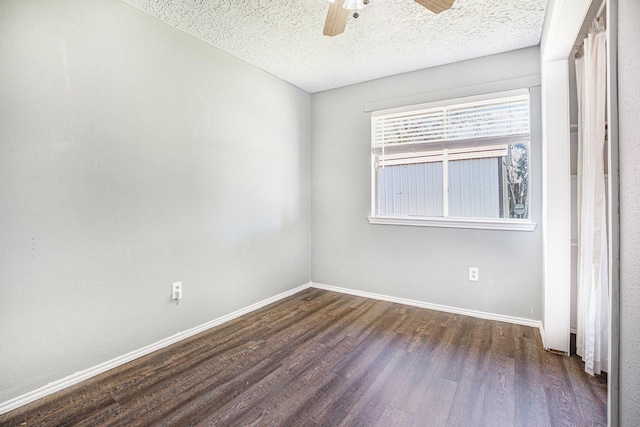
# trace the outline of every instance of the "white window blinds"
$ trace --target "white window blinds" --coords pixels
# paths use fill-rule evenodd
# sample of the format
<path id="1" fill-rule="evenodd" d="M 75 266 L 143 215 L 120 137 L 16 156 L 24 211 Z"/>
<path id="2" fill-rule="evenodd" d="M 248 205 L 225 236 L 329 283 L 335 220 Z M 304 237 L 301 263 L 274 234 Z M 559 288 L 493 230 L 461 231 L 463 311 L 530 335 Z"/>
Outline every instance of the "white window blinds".
<path id="1" fill-rule="evenodd" d="M 457 148 L 506 145 L 521 139 L 528 140 L 530 128 L 529 121 L 529 92 L 490 99 L 482 97 L 476 100 L 464 100 L 460 103 L 432 107 L 428 106 L 414 106 L 408 111 L 385 110 L 372 113 L 372 147 L 375 154 L 381 155 L 380 161 L 391 160 L 391 154 L 395 153 L 422 152 L 445 148 Z"/>

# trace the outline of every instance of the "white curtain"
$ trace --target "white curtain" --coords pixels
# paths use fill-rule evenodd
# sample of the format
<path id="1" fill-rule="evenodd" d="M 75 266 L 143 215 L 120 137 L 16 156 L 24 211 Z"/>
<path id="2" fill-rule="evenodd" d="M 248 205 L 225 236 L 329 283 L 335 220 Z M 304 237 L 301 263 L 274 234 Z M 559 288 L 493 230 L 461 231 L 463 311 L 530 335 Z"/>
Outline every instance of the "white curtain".
<path id="1" fill-rule="evenodd" d="M 585 361 L 585 371 L 592 375 L 606 371 L 608 366 L 609 285 L 608 278 L 607 200 L 605 183 L 606 89 L 606 34 L 603 22 L 595 20 L 588 36 L 584 41 L 582 57 L 576 60 L 579 114 L 578 135 L 579 140 L 578 157 L 578 253 L 577 292 L 578 297 L 577 310 L 577 353 Z"/>

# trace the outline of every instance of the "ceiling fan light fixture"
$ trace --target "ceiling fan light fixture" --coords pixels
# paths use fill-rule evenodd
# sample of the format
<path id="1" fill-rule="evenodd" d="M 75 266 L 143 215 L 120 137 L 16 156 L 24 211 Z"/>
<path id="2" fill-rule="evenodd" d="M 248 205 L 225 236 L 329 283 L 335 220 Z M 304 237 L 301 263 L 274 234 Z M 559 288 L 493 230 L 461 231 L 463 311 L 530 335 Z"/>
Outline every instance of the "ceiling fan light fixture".
<path id="1" fill-rule="evenodd" d="M 345 0 L 343 6 L 344 9 L 351 10 L 360 10 L 364 8 L 367 3 L 368 5 L 368 1 L 362 0 Z"/>

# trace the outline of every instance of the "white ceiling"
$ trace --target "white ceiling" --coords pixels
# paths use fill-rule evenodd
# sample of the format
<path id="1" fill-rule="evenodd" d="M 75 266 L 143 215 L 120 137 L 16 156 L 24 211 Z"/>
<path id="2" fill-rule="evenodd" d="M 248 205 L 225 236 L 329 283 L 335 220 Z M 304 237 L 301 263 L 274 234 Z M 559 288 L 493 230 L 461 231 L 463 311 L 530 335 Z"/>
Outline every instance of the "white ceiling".
<path id="1" fill-rule="evenodd" d="M 123 0 L 124 2 L 273 74 L 311 93 L 396 74 L 531 46 L 539 45 L 547 0 L 457 0 L 449 11 L 435 15 L 412 0 L 371 0 L 358 19 L 350 17 L 345 32 L 335 37 L 322 36 L 322 31 L 329 4 L 328 0 Z"/>

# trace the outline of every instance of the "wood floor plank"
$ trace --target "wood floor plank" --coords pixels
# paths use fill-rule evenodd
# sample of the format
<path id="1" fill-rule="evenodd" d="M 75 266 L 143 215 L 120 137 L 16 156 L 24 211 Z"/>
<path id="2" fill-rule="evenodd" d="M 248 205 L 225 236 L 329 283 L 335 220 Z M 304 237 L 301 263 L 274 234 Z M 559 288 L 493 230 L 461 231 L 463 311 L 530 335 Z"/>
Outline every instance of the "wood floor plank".
<path id="1" fill-rule="evenodd" d="M 124 425 L 281 426 L 407 426 L 411 425 L 476 426 L 562 426 L 603 425 L 606 421 L 606 376 L 589 377 L 579 359 L 558 356 L 544 351 L 538 329 L 485 320 L 315 289 L 309 289 L 216 327 L 1 416 L 0 426 L 120 426 Z"/>
<path id="2" fill-rule="evenodd" d="M 298 322 L 295 326 L 289 329 L 280 331 L 269 340 L 271 350 L 270 357 L 279 360 L 279 356 L 283 349 L 287 349 L 287 353 L 292 345 L 299 345 L 307 340 L 302 338 L 310 335 L 317 336 L 317 334 L 313 331 L 319 327 L 313 324 L 306 324 L 303 322 Z M 247 394 L 239 400 L 245 404 L 235 405 L 236 408 L 242 408 L 246 407 L 246 399 L 248 399 Z M 257 381 L 262 381 L 262 378 L 258 378 Z M 189 420 L 193 422 L 193 417 Z"/>
<path id="3" fill-rule="evenodd" d="M 441 377 L 436 377 L 431 382 L 425 393 L 413 420 L 412 426 L 417 427 L 427 426 L 436 427 L 443 427 L 447 425 L 449 414 L 453 407 L 454 399 L 458 383 Z"/>
<path id="4" fill-rule="evenodd" d="M 537 350 L 538 344 L 535 339 L 525 337 L 531 335 L 523 335 L 516 339 L 515 345 L 514 370 L 514 382 L 515 416 L 516 426 L 525 427 L 551 427 L 551 422 L 546 402 L 545 387 L 544 381 Z"/>
<path id="5" fill-rule="evenodd" d="M 450 412 L 447 425 L 452 426 L 470 426 L 482 419 L 484 399 L 488 381 L 487 374 L 489 364 L 490 348 L 492 341 L 491 323 L 479 320 L 474 326 L 473 332 L 469 341 L 469 348 L 456 389 L 453 408 Z"/>
<path id="6" fill-rule="evenodd" d="M 561 356 L 547 352 L 539 348 L 538 352 L 540 360 L 543 365 L 543 372 L 545 384 L 545 391 L 546 401 L 552 426 L 563 426 L 586 425 L 583 414 L 580 412 L 574 390 L 568 377 L 568 373 L 565 367 Z"/>
<path id="7" fill-rule="evenodd" d="M 340 425 L 345 427 L 352 426 L 369 426 L 377 422 L 382 416 L 386 407 L 390 404 L 399 387 L 409 372 L 409 368 L 416 359 L 417 354 L 406 351 L 398 350 L 393 350 L 392 359 L 375 378 L 369 387 L 350 409 L 346 416 L 342 421 Z"/>
<path id="8" fill-rule="evenodd" d="M 484 395 L 482 425 L 493 426 L 498 427 L 502 426 L 506 427 L 515 425 L 514 377 L 514 359 L 500 354 L 492 354 L 490 357 L 489 366 L 486 379 L 487 385 Z"/>
<path id="9" fill-rule="evenodd" d="M 327 375 L 333 366 L 354 348 L 352 338 L 346 337 L 335 346 L 330 347 L 315 341 L 309 343 L 289 357 L 283 360 L 283 369 L 275 371 L 258 382 L 237 399 L 223 407 L 209 418 L 205 419 L 205 423 L 209 422 L 213 425 L 250 425 L 267 416 L 277 410 L 281 410 L 286 401 L 294 396 L 298 399 L 303 388 L 317 379 L 320 375 Z"/>
<path id="10" fill-rule="evenodd" d="M 409 427 L 413 424 L 414 414 L 412 414 L 392 406 L 387 406 L 378 421 L 373 427 Z"/>
<path id="11" fill-rule="evenodd" d="M 576 354 L 570 357 L 563 358 L 564 365 L 567 370 L 570 382 L 575 393 L 577 402 L 581 412 L 586 420 L 590 422 L 592 426 L 607 426 L 606 407 L 606 376 L 603 375 L 594 377 L 584 375 L 584 364 Z"/>
<path id="12" fill-rule="evenodd" d="M 224 376 L 218 381 L 209 384 L 195 394 L 188 400 L 183 402 L 168 414 L 164 409 L 161 413 L 156 415 L 150 425 L 195 425 L 204 420 L 211 412 L 215 412 L 226 404 L 234 399 L 250 386 L 252 376 L 260 375 L 267 371 L 274 371 L 278 366 L 272 359 L 261 359 L 248 366 L 248 369 L 233 370 L 233 374 Z"/>
<path id="13" fill-rule="evenodd" d="M 474 328 L 477 323 L 477 319 L 466 317 L 461 317 L 458 320 L 452 334 L 449 334 L 447 356 L 442 367 L 442 373 L 440 376 L 451 381 L 458 382 L 466 359 L 471 348 L 470 344 Z"/>
<path id="14" fill-rule="evenodd" d="M 446 362 L 446 358 L 449 350 L 449 341 L 454 333 L 454 329 L 441 326 L 434 324 L 434 328 L 426 340 L 422 342 L 422 345 L 413 349 L 417 356 L 403 382 L 400 386 L 390 405 L 413 414 L 417 413 L 423 398 L 425 392 L 429 386 L 432 379 L 439 373 Z"/>
<path id="15" fill-rule="evenodd" d="M 119 406 L 113 409 L 118 412 L 112 414 L 105 410 L 100 416 L 90 420 L 100 425 L 127 425 L 142 417 L 149 417 L 156 418 L 184 404 L 214 384 L 221 381 L 227 370 L 234 369 L 226 374 L 227 376 L 234 375 L 238 363 L 243 363 L 247 366 L 266 356 L 266 352 L 259 353 L 251 356 L 260 346 L 264 346 L 264 341 L 258 340 L 223 355 L 219 354 L 204 361 L 197 366 L 187 371 L 179 371 L 147 388 L 136 395 L 136 399 L 128 399 L 121 401 Z M 142 406 L 140 402 L 146 403 Z"/>
<path id="16" fill-rule="evenodd" d="M 339 364 L 331 371 L 339 376 L 339 380 L 333 383 L 324 392 L 323 398 L 308 405 L 294 419 L 294 425 L 299 425 L 305 420 L 309 420 L 319 425 L 338 425 L 347 415 L 349 411 L 362 397 L 375 381 L 376 378 L 384 372 L 385 368 L 392 360 L 397 350 L 403 351 L 405 344 L 401 335 L 389 330 L 387 334 L 371 334 Z"/>
<path id="17" fill-rule="evenodd" d="M 116 402 L 105 387 L 105 380 L 111 376 L 108 372 L 87 381 L 69 387 L 59 392 L 45 397 L 8 413 L 0 415 L 0 426 L 34 425 L 43 426 L 76 425 L 84 418 L 104 409 L 112 407 Z"/>

